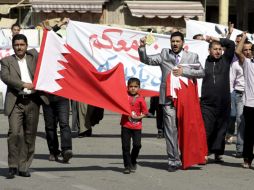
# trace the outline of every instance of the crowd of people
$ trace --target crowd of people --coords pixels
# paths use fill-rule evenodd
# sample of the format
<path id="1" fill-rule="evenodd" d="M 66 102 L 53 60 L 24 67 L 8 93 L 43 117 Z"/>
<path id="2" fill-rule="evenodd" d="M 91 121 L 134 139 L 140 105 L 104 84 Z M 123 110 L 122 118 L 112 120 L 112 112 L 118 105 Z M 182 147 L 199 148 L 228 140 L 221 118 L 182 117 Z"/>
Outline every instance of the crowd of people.
<path id="1" fill-rule="evenodd" d="M 200 118 L 202 118 L 202 124 L 194 128 L 196 141 L 191 149 L 200 152 L 200 157 L 195 160 L 194 164 L 208 164 L 208 155 L 214 154 L 214 161 L 218 163 L 223 162 L 223 156 L 226 142 L 234 133 L 235 126 L 237 126 L 236 157 L 243 158 L 243 168 L 250 168 L 253 160 L 254 130 L 253 126 L 254 104 L 254 46 L 248 41 L 246 32 L 237 36 L 235 42 L 229 39 L 234 27 L 230 23 L 228 37 L 220 38 L 198 34 L 192 37 L 197 40 L 206 40 L 209 44 L 208 55 L 203 69 L 197 54 L 184 50 L 184 35 L 178 31 L 172 33 L 170 37 L 170 48 L 163 48 L 160 54 L 146 55 L 146 37 L 141 38 L 138 50 L 140 61 L 145 64 L 160 67 L 162 74 L 159 98 L 154 97 L 151 101 L 157 101 L 155 107 L 157 118 L 158 138 L 165 138 L 168 160 L 168 171 L 173 172 L 190 166 L 186 166 L 184 144 L 179 143 L 179 138 L 186 138 L 180 131 L 180 124 L 186 128 L 192 127 L 184 124 L 178 116 L 179 111 L 174 98 L 167 93 L 169 75 L 176 77 L 184 77 L 196 84 L 196 78 L 203 78 L 201 98 L 195 103 L 200 109 Z M 32 82 L 34 77 L 38 56 L 38 52 L 34 49 L 29 50 L 26 35 L 19 34 L 20 26 L 16 23 L 12 28 L 12 46 L 15 54 L 0 60 L 1 66 L 1 79 L 7 86 L 4 112 L 8 116 L 9 126 L 7 143 L 8 147 L 8 163 L 9 169 L 8 178 L 13 178 L 17 175 L 24 177 L 30 177 L 29 168 L 32 162 L 35 149 L 35 142 L 39 117 L 40 104 L 42 105 L 44 118 L 47 143 L 49 151 L 49 161 L 58 161 L 61 154 L 63 163 L 68 163 L 73 156 L 71 131 L 75 130 L 79 131 L 79 137 L 88 137 L 92 135 L 92 127 L 103 118 L 103 109 L 75 101 L 71 101 L 73 121 L 71 129 L 69 123 L 70 101 L 65 98 L 35 90 Z M 130 115 L 122 115 L 120 123 L 121 127 L 122 151 L 124 166 L 123 173 L 129 174 L 137 170 L 137 160 L 141 146 L 142 119 L 150 116 L 146 104 L 144 98 L 139 94 L 140 80 L 136 78 L 130 78 L 127 83 L 127 90 L 130 107 L 132 111 Z M 56 31 L 69 20 L 64 20 L 51 28 L 44 26 L 46 29 Z M 58 124 L 60 128 L 60 136 L 61 142 L 59 147 L 57 128 Z M 187 138 L 193 138 L 190 132 Z M 131 138 L 133 142 L 131 150 Z"/>

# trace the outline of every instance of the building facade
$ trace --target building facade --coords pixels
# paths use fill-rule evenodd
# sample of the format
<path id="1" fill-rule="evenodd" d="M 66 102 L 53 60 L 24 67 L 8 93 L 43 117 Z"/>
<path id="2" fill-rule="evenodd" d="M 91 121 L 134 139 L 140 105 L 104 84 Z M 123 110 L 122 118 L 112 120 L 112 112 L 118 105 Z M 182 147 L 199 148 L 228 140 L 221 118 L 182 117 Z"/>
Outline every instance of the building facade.
<path id="1" fill-rule="evenodd" d="M 254 31 L 254 27 L 251 22 L 250 18 L 254 17 L 254 0 L 187 0 L 183 1 L 177 0 L 172 1 L 168 0 L 153 1 L 133 0 L 71 0 L 0 0 L 0 17 L 14 18 L 18 18 L 18 22 L 24 26 L 30 27 L 38 25 L 38 23 L 46 19 L 69 17 L 71 19 L 79 21 L 102 24 L 113 25 L 118 25 L 126 27 L 133 27 L 144 28 L 153 27 L 159 32 L 166 32 L 172 28 L 185 28 L 185 24 L 184 19 L 189 18 L 204 21 L 219 23 L 219 18 L 220 10 L 223 13 L 228 11 L 228 21 L 235 23 L 236 28 L 243 30 Z M 220 5 L 224 6 L 223 2 L 228 3 L 228 6 L 220 7 Z"/>

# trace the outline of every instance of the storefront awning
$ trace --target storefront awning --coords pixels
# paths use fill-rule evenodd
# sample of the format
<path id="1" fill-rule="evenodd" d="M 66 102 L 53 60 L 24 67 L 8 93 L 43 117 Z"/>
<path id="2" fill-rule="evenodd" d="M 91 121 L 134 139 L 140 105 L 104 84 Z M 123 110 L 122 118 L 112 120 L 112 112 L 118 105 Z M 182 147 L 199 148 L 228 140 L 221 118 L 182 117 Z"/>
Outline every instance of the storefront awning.
<path id="1" fill-rule="evenodd" d="M 102 13 L 102 7 L 104 3 L 108 1 L 108 0 L 61 0 L 30 0 L 34 12 L 53 12 L 61 13 L 65 11 L 66 12 L 71 13 L 76 12 L 83 13 L 87 12 L 98 13 Z"/>
<path id="2" fill-rule="evenodd" d="M 175 18 L 186 17 L 184 18 L 203 17 L 204 15 L 204 9 L 201 3 L 202 2 L 194 1 L 125 1 L 130 10 L 132 15 L 136 17 L 143 17 L 152 18 L 156 17 L 163 18 L 171 17 Z"/>
<path id="3" fill-rule="evenodd" d="M 14 8 L 29 6 L 31 5 L 29 4 L 27 4 L 27 0 L 21 0 L 17 1 L 11 1 L 9 2 L 13 4 L 1 4 L 0 7 L 0 14 L 7 15 L 5 14 L 9 14 L 11 9 Z M 5 3 L 4 1 L 0 3 Z"/>

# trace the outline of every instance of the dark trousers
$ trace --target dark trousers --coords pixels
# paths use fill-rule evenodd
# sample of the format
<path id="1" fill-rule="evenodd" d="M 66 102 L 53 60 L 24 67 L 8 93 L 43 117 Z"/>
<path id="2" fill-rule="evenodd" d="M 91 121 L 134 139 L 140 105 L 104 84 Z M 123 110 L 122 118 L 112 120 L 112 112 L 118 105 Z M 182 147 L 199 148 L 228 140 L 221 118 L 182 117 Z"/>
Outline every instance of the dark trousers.
<path id="1" fill-rule="evenodd" d="M 121 135 L 122 145 L 122 149 L 124 165 L 126 167 L 131 167 L 129 166 L 134 165 L 138 162 L 136 160 L 139 154 L 139 152 L 141 148 L 141 130 L 134 130 L 123 127 L 122 126 Z M 130 151 L 131 139 L 132 137 L 133 146 L 131 152 Z"/>
<path id="2" fill-rule="evenodd" d="M 61 150 L 63 151 L 72 149 L 72 143 L 71 130 L 69 126 L 69 100 L 64 98 L 58 97 L 58 99 L 56 100 L 50 100 L 50 105 L 43 105 L 43 111 L 45 123 L 46 138 L 50 154 L 57 155 L 60 153 L 59 148 L 59 144 L 57 134 L 57 124 L 59 123 L 60 128 L 61 146 Z"/>
<path id="3" fill-rule="evenodd" d="M 148 112 L 154 115 L 156 111 L 159 101 L 159 97 L 155 96 L 153 97 L 151 97 L 150 100 L 150 106 L 148 111 L 150 111 Z"/>
<path id="4" fill-rule="evenodd" d="M 163 112 L 162 105 L 160 104 L 158 104 L 156 111 L 156 122 L 157 128 L 159 133 L 160 132 L 164 133 L 163 120 Z"/>
<path id="5" fill-rule="evenodd" d="M 159 133 L 164 133 L 163 122 L 163 112 L 162 105 L 159 104 L 159 97 L 157 96 L 153 97 L 151 97 L 150 102 L 149 114 L 150 113 L 152 113 L 154 115 L 156 112 L 156 125 Z"/>
<path id="6" fill-rule="evenodd" d="M 79 131 L 79 127 L 78 114 L 78 102 L 73 100 L 71 102 L 72 118 L 72 131 Z"/>
<path id="7" fill-rule="evenodd" d="M 208 149 L 210 153 L 214 153 L 220 155 L 224 154 L 225 146 L 225 139 L 228 123 L 230 111 L 230 104 L 226 105 L 226 104 L 220 107 L 215 107 L 208 105 L 201 104 L 202 112 L 202 114 L 205 126 L 207 138 Z"/>
<path id="8" fill-rule="evenodd" d="M 244 140 L 243 153 L 243 158 L 248 160 L 251 161 L 252 161 L 254 157 L 253 153 L 254 139 L 254 107 L 250 107 L 244 106 L 244 111 L 243 111 L 245 122 Z"/>

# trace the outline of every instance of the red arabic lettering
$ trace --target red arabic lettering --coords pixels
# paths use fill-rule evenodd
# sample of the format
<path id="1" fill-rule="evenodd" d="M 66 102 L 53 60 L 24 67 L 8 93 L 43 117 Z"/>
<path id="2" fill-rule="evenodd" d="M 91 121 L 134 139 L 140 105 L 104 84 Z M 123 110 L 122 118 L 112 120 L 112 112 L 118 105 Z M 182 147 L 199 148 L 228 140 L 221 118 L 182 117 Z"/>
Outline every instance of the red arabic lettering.
<path id="1" fill-rule="evenodd" d="M 128 48 L 126 40 L 122 39 L 121 39 L 114 45 L 113 41 L 112 40 L 109 36 L 110 33 L 116 33 L 120 35 L 121 36 L 123 32 L 122 30 L 118 29 L 105 29 L 102 34 L 101 39 L 102 39 L 100 42 L 98 35 L 96 34 L 91 35 L 89 38 L 89 43 L 92 50 L 92 55 L 93 53 L 93 47 L 95 47 L 99 49 L 112 49 L 117 52 L 123 51 L 128 52 L 133 49 L 133 50 L 137 51 L 139 46 L 139 44 L 137 40 L 133 40 L 130 46 Z M 139 58 L 131 55 L 127 53 L 127 55 L 134 59 L 139 60 Z M 115 36 L 114 34 L 113 36 Z M 102 41 L 103 39 L 103 43 Z"/>

